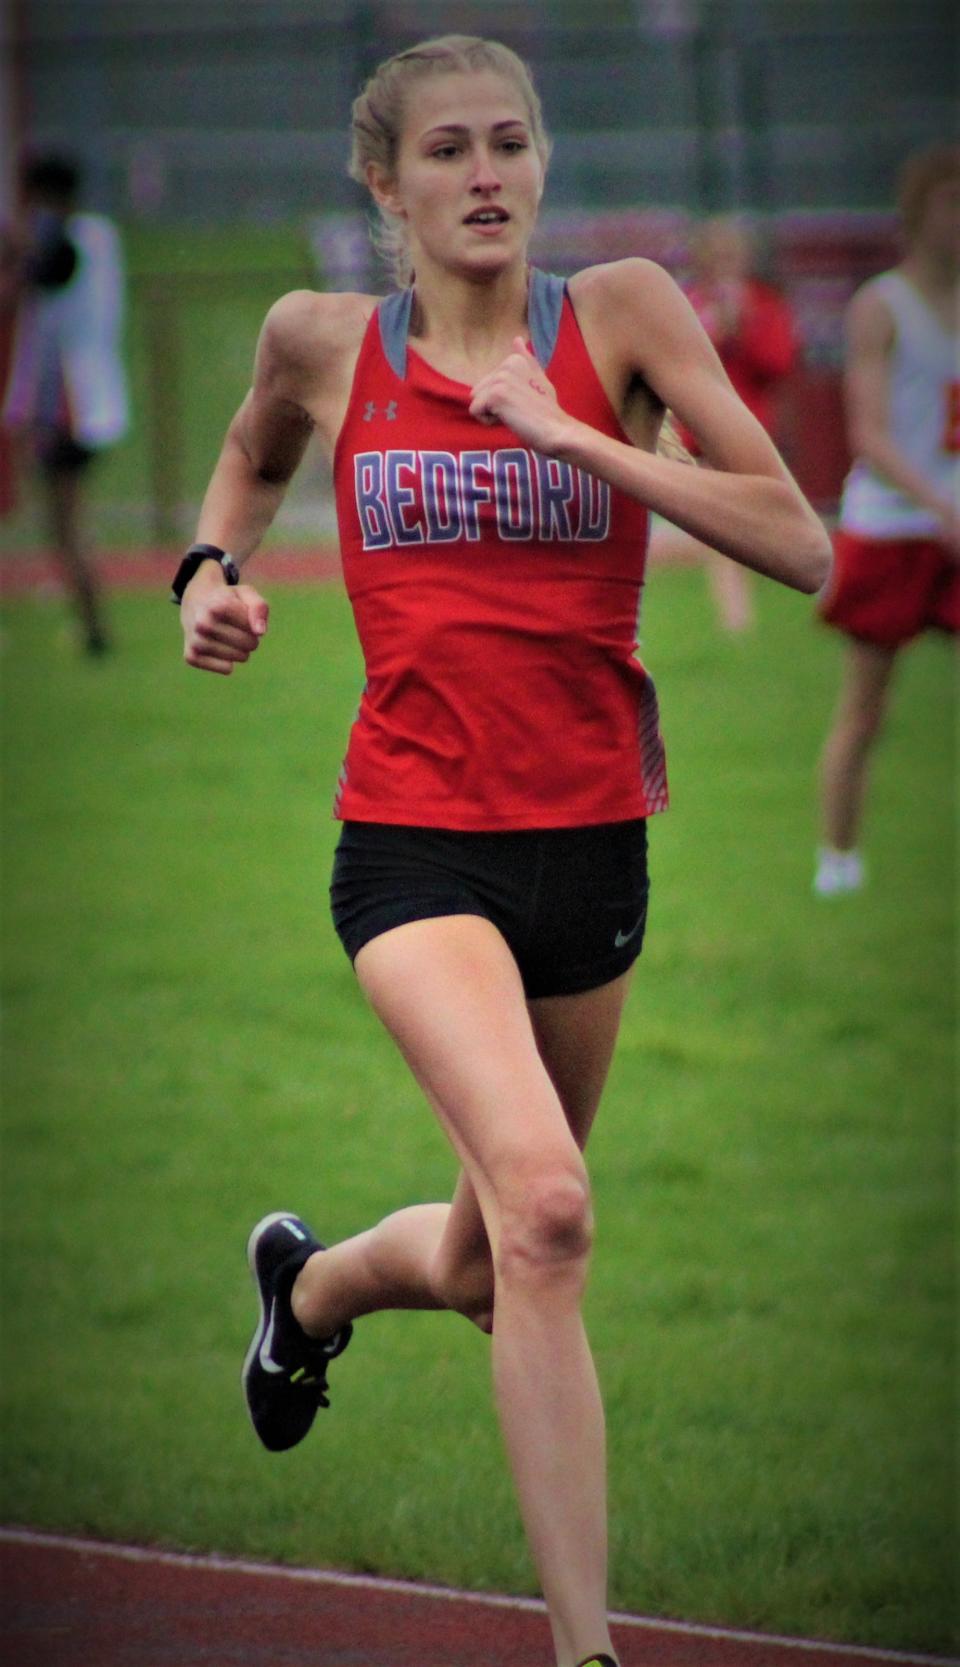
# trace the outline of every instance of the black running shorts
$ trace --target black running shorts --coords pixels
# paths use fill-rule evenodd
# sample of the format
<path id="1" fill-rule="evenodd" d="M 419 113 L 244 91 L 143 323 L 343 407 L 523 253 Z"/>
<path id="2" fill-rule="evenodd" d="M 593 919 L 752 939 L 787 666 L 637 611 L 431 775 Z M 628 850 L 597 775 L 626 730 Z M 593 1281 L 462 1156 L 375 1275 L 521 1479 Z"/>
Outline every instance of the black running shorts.
<path id="1" fill-rule="evenodd" d="M 501 832 L 466 832 L 362 822 L 344 822 L 330 883 L 334 925 L 351 962 L 365 944 L 385 931 L 416 920 L 466 913 L 488 918 L 502 934 L 517 961 L 527 998 L 579 993 L 605 984 L 625 972 L 641 951 L 646 922 L 648 890 L 646 821 L 641 819 L 589 827 Z"/>

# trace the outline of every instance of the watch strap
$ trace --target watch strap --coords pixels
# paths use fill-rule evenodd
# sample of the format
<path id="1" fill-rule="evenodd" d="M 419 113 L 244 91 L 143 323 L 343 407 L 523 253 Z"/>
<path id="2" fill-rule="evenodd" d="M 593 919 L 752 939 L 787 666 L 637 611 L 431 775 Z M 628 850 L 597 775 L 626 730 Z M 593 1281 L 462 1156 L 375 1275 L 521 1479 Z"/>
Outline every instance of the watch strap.
<path id="1" fill-rule="evenodd" d="M 240 581 L 239 569 L 231 556 L 220 547 L 200 541 L 191 546 L 186 553 L 173 579 L 171 590 L 171 599 L 176 606 L 180 604 L 186 588 L 204 561 L 213 560 L 220 564 L 226 584 L 236 586 Z"/>

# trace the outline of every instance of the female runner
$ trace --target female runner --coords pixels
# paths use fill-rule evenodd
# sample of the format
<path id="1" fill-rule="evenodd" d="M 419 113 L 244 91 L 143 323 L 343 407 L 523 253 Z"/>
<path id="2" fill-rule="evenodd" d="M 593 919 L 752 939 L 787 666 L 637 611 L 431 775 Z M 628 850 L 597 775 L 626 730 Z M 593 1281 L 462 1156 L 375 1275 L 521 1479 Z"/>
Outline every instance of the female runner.
<path id="1" fill-rule="evenodd" d="M 883 728 L 897 665 L 905 647 L 926 629 L 960 634 L 960 379 L 957 375 L 958 307 L 960 300 L 960 146 L 939 144 L 909 156 L 900 171 L 898 195 L 905 253 L 894 269 L 868 280 L 855 295 L 848 310 L 845 379 L 847 426 L 854 462 L 844 486 L 835 538 L 835 568 L 820 607 L 823 620 L 844 634 L 843 681 L 821 759 L 821 843 L 814 878 L 814 892 L 830 899 L 859 891 L 866 879 L 859 843 L 872 758 Z"/>
<path id="2" fill-rule="evenodd" d="M 583 1151 L 607 1072 L 646 915 L 645 818 L 667 802 L 654 689 L 633 653 L 650 509 L 736 559 L 804 592 L 816 591 L 829 569 L 829 542 L 764 431 L 738 400 L 691 308 L 661 268 L 636 258 L 582 271 L 565 285 L 527 266 L 549 151 L 537 98 L 522 62 L 500 44 L 452 35 L 387 60 L 354 104 L 353 172 L 368 185 L 413 282 L 391 297 L 293 292 L 270 309 L 259 340 L 253 386 L 230 427 L 204 503 L 195 546 L 176 575 L 189 665 L 225 675 L 250 657 L 267 630 L 267 604 L 237 572 L 267 529 L 312 432 L 332 454 L 344 569 L 368 677 L 340 781 L 336 812 L 344 821 L 331 887 L 335 922 L 365 995 L 405 1056 L 462 1165 L 453 1201 L 403 1209 L 357 1237 L 325 1250 L 299 1216 L 276 1212 L 253 1228 L 248 1253 L 262 1308 L 243 1374 L 256 1433 L 271 1450 L 295 1445 L 326 1401 L 326 1364 L 346 1346 L 356 1317 L 387 1307 L 455 1309 L 492 1334 L 493 1389 L 523 1519 L 550 1615 L 558 1666 L 615 1662 L 608 1626 L 604 1420 L 581 1310 L 593 1224 Z M 655 455 L 666 406 L 696 435 L 709 469 Z"/>

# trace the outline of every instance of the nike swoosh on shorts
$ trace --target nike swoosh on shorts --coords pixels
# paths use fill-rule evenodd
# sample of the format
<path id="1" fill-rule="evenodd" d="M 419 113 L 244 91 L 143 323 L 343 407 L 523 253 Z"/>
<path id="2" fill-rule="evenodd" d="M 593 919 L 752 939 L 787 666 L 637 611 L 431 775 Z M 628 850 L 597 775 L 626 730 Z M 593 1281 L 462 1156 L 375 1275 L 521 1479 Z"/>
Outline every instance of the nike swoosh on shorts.
<path id="1" fill-rule="evenodd" d="M 624 935 L 619 929 L 615 938 L 615 947 L 619 948 L 626 946 L 636 934 L 639 931 L 643 921 L 642 914 L 631 931 Z"/>

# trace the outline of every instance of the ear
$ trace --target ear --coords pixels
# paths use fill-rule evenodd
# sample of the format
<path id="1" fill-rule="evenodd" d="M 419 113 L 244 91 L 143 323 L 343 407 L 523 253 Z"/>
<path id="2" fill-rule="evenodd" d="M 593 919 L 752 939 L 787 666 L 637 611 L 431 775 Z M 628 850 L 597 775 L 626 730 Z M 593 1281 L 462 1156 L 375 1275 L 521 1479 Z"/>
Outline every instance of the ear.
<path id="1" fill-rule="evenodd" d="M 399 194 L 395 178 L 389 175 L 376 163 L 370 162 L 366 165 L 365 176 L 367 186 L 379 208 L 394 216 L 402 217 L 405 213 Z"/>

